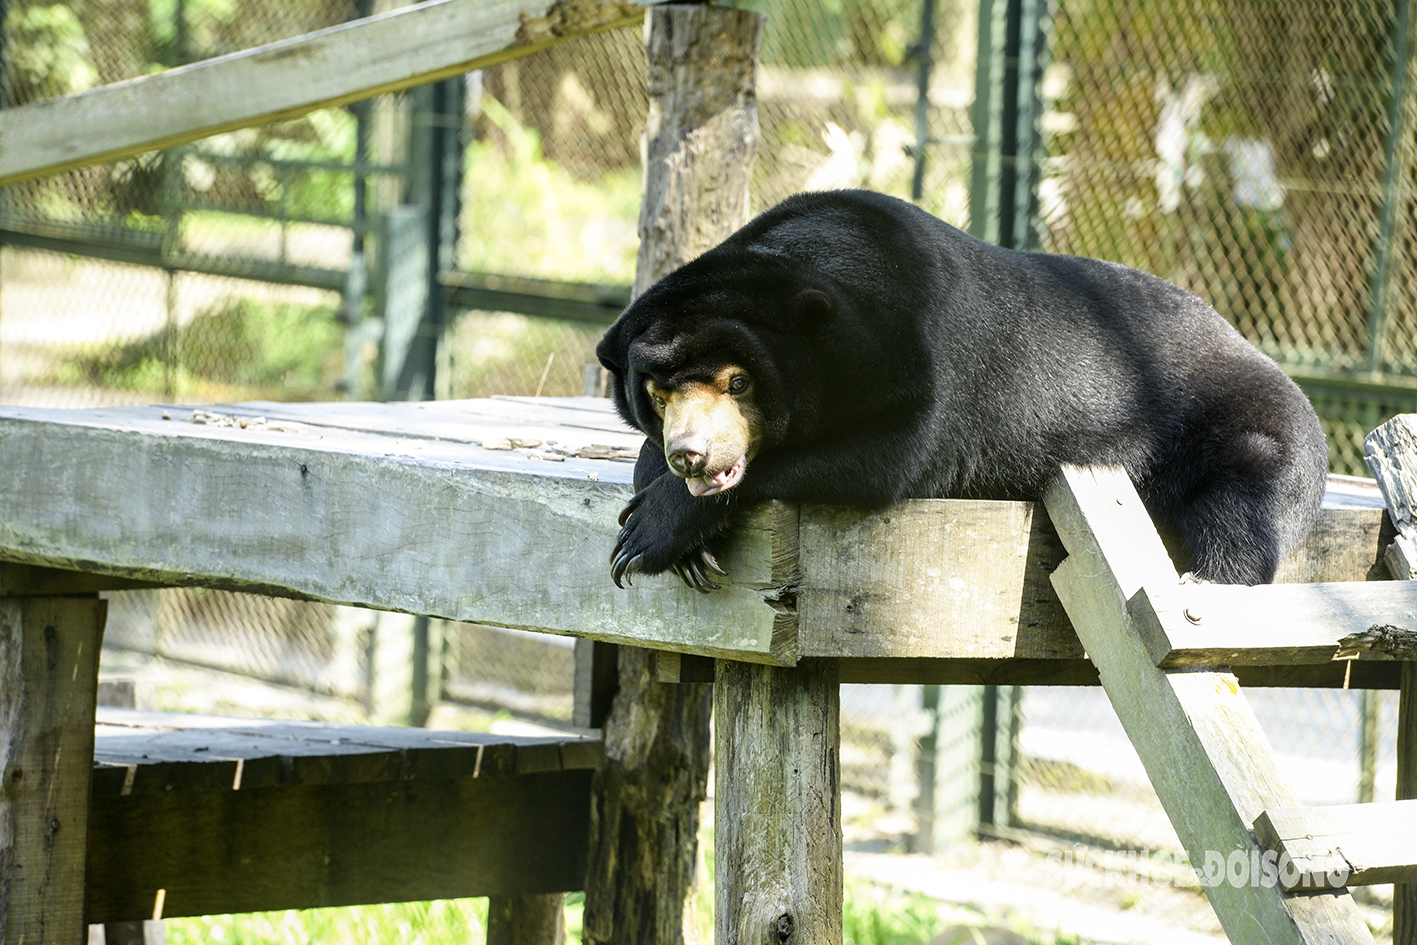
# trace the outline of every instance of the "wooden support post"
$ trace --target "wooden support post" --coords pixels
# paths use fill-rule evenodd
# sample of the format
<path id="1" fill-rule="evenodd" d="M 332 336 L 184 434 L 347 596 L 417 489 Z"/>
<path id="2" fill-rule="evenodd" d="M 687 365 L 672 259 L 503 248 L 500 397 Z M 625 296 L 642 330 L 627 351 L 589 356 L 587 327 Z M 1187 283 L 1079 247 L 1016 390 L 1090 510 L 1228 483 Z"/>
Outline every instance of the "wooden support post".
<path id="1" fill-rule="evenodd" d="M 633 940 L 673 945 L 682 941 L 697 865 L 698 805 L 707 794 L 709 692 L 703 684 L 668 685 L 657 681 L 650 651 L 632 647 L 619 648 L 618 689 L 604 724 L 605 758 L 595 780 L 583 934 L 586 945 Z M 746 11 L 705 6 L 658 7 L 646 15 L 646 36 L 650 105 L 645 134 L 644 192 L 639 227 L 641 240 L 636 282 L 638 292 L 727 237 L 748 218 L 747 192 L 757 141 L 755 78 L 765 17 Z"/>
<path id="2" fill-rule="evenodd" d="M 73 944 L 85 937 L 85 876 L 98 658 L 107 604 L 95 596 L 62 597 L 0 597 L 0 778 L 0 942 L 30 945 Z"/>
<path id="3" fill-rule="evenodd" d="M 421 720 L 413 719 L 414 705 L 421 697 L 415 691 L 416 628 L 421 618 L 402 613 L 379 612 L 374 619 L 367 656 L 369 677 L 365 708 L 369 718 L 379 724 L 398 725 L 421 724 Z M 426 702 L 426 692 L 421 698 Z"/>
<path id="4" fill-rule="evenodd" d="M 618 646 L 612 644 L 577 638 L 574 644 L 573 707 L 572 724 L 582 728 L 601 728 L 604 724 L 617 688 L 617 668 Z"/>
<path id="5" fill-rule="evenodd" d="M 1398 580 L 1417 580 L 1417 415 L 1408 414 L 1395 417 L 1365 437 L 1365 461 L 1382 490 L 1390 517 L 1398 533 L 1384 555 L 1391 575 Z M 1417 799 L 1417 663 L 1409 660 L 1403 664 L 1400 681 L 1396 799 Z M 1405 945 L 1417 942 L 1417 883 L 1394 884 L 1393 941 Z"/>
<path id="6" fill-rule="evenodd" d="M 1217 863 L 1226 867 L 1205 890 L 1227 935 L 1234 944 L 1371 943 L 1371 934 L 1346 890 L 1290 895 L 1257 869 L 1261 856 L 1250 827 L 1265 809 L 1298 806 L 1297 796 L 1279 770 L 1270 746 L 1232 674 L 1220 667 L 1193 671 L 1162 670 L 1149 654 L 1129 605 L 1143 588 L 1173 587 L 1179 579 L 1134 488 L 1121 468 L 1065 468 L 1044 494 L 1047 509 L 1069 554 L 1051 580 L 1167 813 L 1196 869 Z"/>
<path id="7" fill-rule="evenodd" d="M 512 897 L 489 897 L 487 945 L 562 945 L 565 940 L 565 893 Z"/>
<path id="8" fill-rule="evenodd" d="M 1396 799 L 1417 799 L 1417 662 L 1408 661 L 1403 665 L 1400 688 L 1397 751 L 1397 774 Z M 1417 882 L 1395 883 L 1394 891 L 1393 942 L 1408 945 L 1417 942 Z"/>
<path id="9" fill-rule="evenodd" d="M 721 660 L 716 663 L 714 706 L 716 719 L 715 787 L 716 945 L 756 945 L 769 942 L 799 945 L 839 945 L 842 941 L 842 847 L 839 774 L 839 680 L 834 660 L 808 659 L 791 669 Z"/>

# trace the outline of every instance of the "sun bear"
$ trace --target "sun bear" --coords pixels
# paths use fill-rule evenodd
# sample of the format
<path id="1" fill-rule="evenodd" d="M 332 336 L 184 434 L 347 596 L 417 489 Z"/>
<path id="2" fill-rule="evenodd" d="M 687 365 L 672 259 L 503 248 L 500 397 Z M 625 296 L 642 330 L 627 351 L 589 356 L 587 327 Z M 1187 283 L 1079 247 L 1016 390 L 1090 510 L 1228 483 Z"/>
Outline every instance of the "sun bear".
<path id="1" fill-rule="evenodd" d="M 1078 257 L 1006 250 L 977 240 L 902 200 L 863 190 L 799 194 L 764 213 L 716 247 L 662 279 L 629 306 L 599 342 L 597 357 L 612 374 L 614 404 L 623 419 L 648 436 L 634 470 L 635 495 L 622 513 L 610 571 L 617 586 L 631 574 L 674 571 L 692 588 L 709 591 L 722 574 L 710 546 L 740 507 L 770 499 L 882 508 L 903 499 L 934 497 L 1036 499 L 1062 464 L 1120 464 L 1131 477 L 1153 518 L 1181 530 L 1194 578 L 1218 583 L 1265 584 L 1315 520 L 1325 486 L 1327 447 L 1314 411 L 1296 385 L 1200 298 L 1155 276 L 1116 264 Z"/>

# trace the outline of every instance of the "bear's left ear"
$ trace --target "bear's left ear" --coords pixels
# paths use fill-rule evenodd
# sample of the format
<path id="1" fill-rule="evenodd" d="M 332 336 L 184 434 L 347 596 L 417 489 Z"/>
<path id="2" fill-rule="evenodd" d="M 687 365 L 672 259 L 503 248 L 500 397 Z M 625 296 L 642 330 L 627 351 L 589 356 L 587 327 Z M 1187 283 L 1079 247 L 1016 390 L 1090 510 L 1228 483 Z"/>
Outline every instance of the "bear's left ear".
<path id="1" fill-rule="evenodd" d="M 809 288 L 798 292 L 792 303 L 792 318 L 795 325 L 800 328 L 809 330 L 827 320 L 835 308 L 833 299 L 825 292 L 817 289 Z"/>

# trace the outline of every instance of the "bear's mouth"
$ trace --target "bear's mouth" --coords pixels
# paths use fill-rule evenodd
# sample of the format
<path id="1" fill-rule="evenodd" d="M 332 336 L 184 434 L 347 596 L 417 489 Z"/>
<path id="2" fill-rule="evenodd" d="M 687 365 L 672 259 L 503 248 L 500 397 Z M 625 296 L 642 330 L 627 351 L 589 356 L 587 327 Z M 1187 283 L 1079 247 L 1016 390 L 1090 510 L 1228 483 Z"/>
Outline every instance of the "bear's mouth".
<path id="1" fill-rule="evenodd" d="M 746 456 L 738 458 L 732 466 L 711 476 L 692 477 L 685 480 L 690 493 L 696 497 L 703 497 L 717 494 L 732 488 L 742 480 L 746 467 Z"/>

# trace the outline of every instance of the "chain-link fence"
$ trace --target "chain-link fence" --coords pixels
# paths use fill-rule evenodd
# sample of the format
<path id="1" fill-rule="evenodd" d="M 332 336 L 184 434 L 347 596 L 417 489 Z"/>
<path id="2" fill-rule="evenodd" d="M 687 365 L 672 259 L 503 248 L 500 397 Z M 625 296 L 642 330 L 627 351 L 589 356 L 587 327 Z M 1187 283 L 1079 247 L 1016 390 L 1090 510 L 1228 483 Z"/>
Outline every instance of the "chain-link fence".
<path id="1" fill-rule="evenodd" d="M 1322 413 L 1336 471 L 1363 475 L 1361 438 L 1382 416 L 1414 409 L 1414 346 L 1413 263 L 1414 89 L 1409 79 L 1411 14 L 1406 4 L 1377 0 L 1354 3 L 1281 3 L 1276 0 L 1095 0 L 1061 4 L 1042 22 L 1039 95 L 1046 110 L 1035 168 L 1037 201 L 1032 241 L 1043 249 L 1109 258 L 1157 273 L 1204 296 L 1256 344 L 1294 371 Z M 1369 374 L 1382 378 L 1382 386 L 1357 382 Z"/>
<path id="2" fill-rule="evenodd" d="M 911 198 L 951 223 L 1022 246 L 1097 256 L 1142 267 L 1197 291 L 1298 377 L 1320 410 L 1336 471 L 1361 474 L 1361 436 L 1396 412 L 1417 409 L 1417 344 L 1414 333 L 1414 88 L 1408 79 L 1411 15 L 1397 0 L 1292 4 L 1273 0 L 1075 0 L 1005 4 L 996 0 L 756 0 L 769 19 L 758 86 L 761 133 L 753 200 L 759 210 L 798 190 L 859 185 Z M 580 394 L 584 367 L 633 274 L 639 192 L 638 142 L 647 98 L 639 33 L 623 30 L 591 36 L 474 75 L 436 98 L 422 89 L 0 190 L 0 403 L 56 406 L 379 396 L 386 393 L 379 341 L 397 214 L 428 199 L 429 134 L 449 131 L 458 158 L 453 200 L 436 209 L 455 224 L 435 293 L 444 305 L 435 394 Z M 1004 706 L 1020 713 L 1011 767 L 979 759 L 980 697 L 862 686 L 845 698 L 843 784 L 896 816 L 892 829 L 907 835 L 979 815 L 937 785 L 1011 771 L 996 793 L 997 824 L 1123 848 L 1169 847 L 1175 841 L 1100 690 L 1028 689 Z M 377 11 L 369 0 L 12 0 L 4 6 L 3 88 L 8 105 L 32 101 L 279 39 Z M 357 701 L 368 697 L 372 618 L 336 608 L 198 591 L 117 594 L 109 645 L 214 666 Z M 1348 801 L 1392 791 L 1392 701 L 1354 693 L 1278 690 L 1250 695 L 1305 800 Z M 565 643 L 475 626 L 443 628 L 443 696 L 549 721 L 570 719 L 571 660 Z"/>

